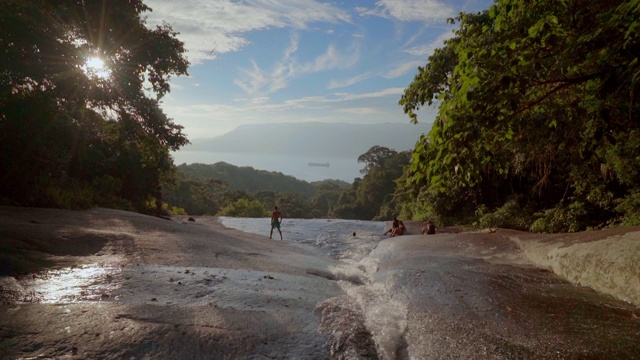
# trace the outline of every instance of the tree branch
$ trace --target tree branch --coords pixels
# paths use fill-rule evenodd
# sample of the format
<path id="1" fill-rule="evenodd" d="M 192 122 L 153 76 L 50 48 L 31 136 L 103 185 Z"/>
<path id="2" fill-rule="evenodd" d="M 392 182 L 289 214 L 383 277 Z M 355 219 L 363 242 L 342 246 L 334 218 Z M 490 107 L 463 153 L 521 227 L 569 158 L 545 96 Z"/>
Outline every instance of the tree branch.
<path id="1" fill-rule="evenodd" d="M 602 75 L 603 72 L 599 72 L 587 75 L 586 75 L 571 79 L 555 80 L 551 80 L 539 83 L 538 85 L 547 85 L 561 83 L 561 84 L 555 87 L 541 97 L 529 104 L 521 108 L 512 115 L 516 115 L 521 113 L 532 108 L 553 95 L 553 94 L 573 85 L 579 84 L 596 78 Z"/>

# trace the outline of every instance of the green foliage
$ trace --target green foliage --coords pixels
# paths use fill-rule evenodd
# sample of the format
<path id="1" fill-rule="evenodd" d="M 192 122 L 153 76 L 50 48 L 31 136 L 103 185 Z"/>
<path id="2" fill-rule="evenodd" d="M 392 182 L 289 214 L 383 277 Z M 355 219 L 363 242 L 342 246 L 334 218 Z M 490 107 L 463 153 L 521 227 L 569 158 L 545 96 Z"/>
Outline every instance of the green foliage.
<path id="1" fill-rule="evenodd" d="M 7 0 L 0 2 L 0 61 L 2 68 L 0 79 L 0 168 L 4 170 L 0 180 L 0 198 L 13 205 L 69 207 L 110 206 L 144 209 L 146 200 L 163 178 L 170 176 L 172 165 L 168 150 L 175 150 L 188 142 L 178 126 L 161 111 L 158 100 L 169 91 L 170 76 L 186 74 L 188 63 L 183 57 L 185 48 L 168 25 L 149 30 L 140 14 L 149 9 L 139 0 L 113 0 L 106 7 L 102 2 L 59 1 L 41 0 L 29 1 Z M 103 78 L 85 69 L 86 60 L 92 57 L 100 57 L 108 67 L 108 73 Z M 109 178 L 106 189 L 97 185 Z"/>
<path id="2" fill-rule="evenodd" d="M 312 211 L 310 204 L 308 200 L 304 195 L 295 193 L 288 192 L 286 193 L 278 193 L 276 197 L 275 202 L 279 209 L 282 213 L 284 217 L 291 218 L 312 218 Z"/>
<path id="3" fill-rule="evenodd" d="M 627 226 L 636 226 L 640 225 L 640 189 L 634 189 L 630 194 L 623 198 L 617 200 L 616 211 L 621 215 L 620 224 Z"/>
<path id="4" fill-rule="evenodd" d="M 208 165 L 201 164 L 181 165 L 177 167 L 177 174 L 172 183 L 163 185 L 163 199 L 174 206 L 184 208 L 187 213 L 195 215 L 206 214 L 237 214 L 232 216 L 244 216 L 249 212 L 244 209 L 237 210 L 240 204 L 259 202 L 263 209 L 270 209 L 277 205 L 286 218 L 305 218 L 384 219 L 392 217 L 396 210 L 397 203 L 393 197 L 396 179 L 401 175 L 404 167 L 409 161 L 409 153 L 405 152 L 399 153 L 393 150 L 377 146 L 359 158 L 366 163 L 367 172 L 362 179 L 357 179 L 352 186 L 342 181 L 327 180 L 310 184 L 279 173 L 258 170 L 248 167 L 238 167 L 224 163 Z"/>
<path id="5" fill-rule="evenodd" d="M 207 178 L 219 179 L 228 183 L 231 190 L 243 190 L 251 193 L 255 193 L 259 191 L 288 192 L 300 193 L 307 197 L 313 197 L 316 193 L 316 189 L 312 184 L 278 172 L 271 172 L 263 170 L 257 170 L 251 167 L 239 167 L 223 162 L 219 162 L 214 164 L 183 164 L 178 166 L 178 170 L 185 178 L 194 179 L 209 179 Z"/>
<path id="6" fill-rule="evenodd" d="M 532 224 L 530 228 L 531 232 L 546 233 L 571 232 L 576 232 L 584 229 L 585 218 L 587 215 L 587 211 L 583 203 L 579 202 L 573 202 L 568 205 L 562 203 L 557 205 L 555 208 L 546 210 L 540 213 L 534 214 L 537 218 Z"/>
<path id="7" fill-rule="evenodd" d="M 327 217 L 338 204 L 340 197 L 343 192 L 348 190 L 348 188 L 344 188 L 342 184 L 331 181 L 318 183 L 313 184 L 315 185 L 317 194 L 311 201 L 310 207 L 312 212 L 311 217 L 318 218 Z"/>
<path id="8" fill-rule="evenodd" d="M 424 209 L 409 205 L 403 209 L 445 218 L 469 219 L 477 207 L 484 205 L 489 209 L 499 209 L 484 219 L 488 222 L 510 221 L 503 212 L 510 208 L 509 199 L 518 195 L 520 207 L 541 212 L 534 228 L 544 231 L 573 231 L 605 225 L 628 216 L 626 203 L 617 199 L 629 199 L 640 182 L 640 124 L 638 107 L 640 68 L 639 1 L 586 1 L 577 6 L 572 1 L 554 1 L 497 0 L 489 10 L 474 14 L 462 13 L 454 21 L 460 25 L 454 36 L 432 55 L 425 67 L 421 67 L 399 102 L 413 123 L 417 121 L 416 110 L 425 105 L 438 105 L 438 114 L 432 129 L 417 142 L 408 171 L 401 179 L 396 194 L 413 194 L 422 198 Z M 521 227 L 537 218 L 532 218 L 513 225 Z"/>
<path id="9" fill-rule="evenodd" d="M 54 186 L 50 186 L 46 190 L 44 199 L 48 201 L 44 206 L 67 209 L 85 209 L 89 208 L 93 205 L 92 201 L 91 190 L 87 188 L 83 187 L 62 188 Z"/>
<path id="10" fill-rule="evenodd" d="M 229 204 L 219 211 L 218 215 L 224 216 L 241 217 L 251 217 L 256 218 L 261 217 L 265 217 L 269 216 L 269 212 L 265 209 L 259 201 L 254 199 L 250 200 L 245 198 L 241 198 Z"/>
<path id="11" fill-rule="evenodd" d="M 174 179 L 173 184 L 165 184 L 162 188 L 162 196 L 163 200 L 175 206 L 183 208 L 188 214 L 197 215 L 201 215 L 205 214 L 214 215 L 221 209 L 222 197 L 228 189 L 227 183 L 218 179 L 190 180 L 185 179 L 183 175 L 180 174 Z"/>
<path id="12" fill-rule="evenodd" d="M 528 230 L 529 228 L 531 216 L 526 210 L 521 207 L 517 198 L 510 199 L 501 207 L 490 213 L 484 205 L 480 205 L 477 210 L 477 214 L 479 218 L 475 224 L 475 227 L 482 229 L 487 228 L 504 228 L 520 230 Z"/>
<path id="13" fill-rule="evenodd" d="M 185 209 L 174 206 L 171 206 L 169 210 L 169 208 L 167 209 L 170 214 L 172 215 L 179 216 L 183 216 L 188 215 Z"/>
<path id="14" fill-rule="evenodd" d="M 352 219 L 374 220 L 389 219 L 397 214 L 397 203 L 394 199 L 394 193 L 396 186 L 396 180 L 403 174 L 403 170 L 409 163 L 409 152 L 398 152 L 394 150 L 379 146 L 374 146 L 358 158 L 358 162 L 364 162 L 365 166 L 361 171 L 364 175 L 362 179 L 355 179 L 351 189 L 340 195 L 336 205 L 330 212 L 332 217 Z"/>

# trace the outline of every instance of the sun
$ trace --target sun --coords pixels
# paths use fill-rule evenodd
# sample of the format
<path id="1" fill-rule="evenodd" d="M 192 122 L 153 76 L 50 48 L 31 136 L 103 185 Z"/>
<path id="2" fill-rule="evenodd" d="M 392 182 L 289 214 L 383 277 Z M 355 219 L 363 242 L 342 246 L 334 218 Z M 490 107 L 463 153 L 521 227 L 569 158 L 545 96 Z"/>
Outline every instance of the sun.
<path id="1" fill-rule="evenodd" d="M 103 79 L 109 77 L 110 71 L 102 59 L 94 56 L 95 57 L 89 57 L 82 68 L 87 75 L 91 77 L 95 77 Z"/>
<path id="2" fill-rule="evenodd" d="M 86 67 L 93 70 L 98 71 L 103 69 L 105 65 L 104 61 L 101 59 L 97 57 L 90 57 L 86 62 Z"/>

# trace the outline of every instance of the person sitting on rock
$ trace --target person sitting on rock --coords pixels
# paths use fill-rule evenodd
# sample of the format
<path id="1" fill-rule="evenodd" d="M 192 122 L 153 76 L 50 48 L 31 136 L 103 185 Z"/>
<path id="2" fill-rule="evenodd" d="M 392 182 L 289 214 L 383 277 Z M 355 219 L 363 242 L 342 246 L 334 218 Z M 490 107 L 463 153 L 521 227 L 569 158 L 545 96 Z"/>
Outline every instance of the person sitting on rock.
<path id="1" fill-rule="evenodd" d="M 391 235 L 392 237 L 402 235 L 406 232 L 406 228 L 404 224 L 400 219 L 398 222 L 398 226 L 395 230 L 391 232 Z"/>
<path id="2" fill-rule="evenodd" d="M 422 230 L 422 234 L 429 234 L 427 235 L 435 234 L 437 230 L 437 227 L 433 224 L 431 220 L 429 220 L 426 225 Z"/>
<path id="3" fill-rule="evenodd" d="M 393 237 L 393 231 L 399 227 L 399 221 L 396 216 L 395 218 L 394 216 L 392 223 L 392 227 L 383 234 L 386 235 L 390 232 Z"/>

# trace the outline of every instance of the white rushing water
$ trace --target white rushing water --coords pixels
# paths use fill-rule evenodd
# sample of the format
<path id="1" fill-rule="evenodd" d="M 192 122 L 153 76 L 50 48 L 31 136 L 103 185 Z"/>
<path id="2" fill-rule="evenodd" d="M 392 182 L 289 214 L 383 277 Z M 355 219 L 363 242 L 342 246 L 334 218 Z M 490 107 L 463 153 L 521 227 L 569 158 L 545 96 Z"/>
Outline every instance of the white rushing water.
<path id="1" fill-rule="evenodd" d="M 328 256 L 336 259 L 348 261 L 359 261 L 373 250 L 382 239 L 387 237 L 383 235 L 385 223 L 378 221 L 346 220 L 336 219 L 284 219 L 281 228 L 285 241 L 314 246 L 326 252 Z M 250 233 L 268 236 L 270 231 L 270 222 L 268 218 L 245 218 L 219 217 L 220 221 L 224 226 Z M 274 230 L 273 239 L 279 239 L 279 234 Z"/>
<path id="2" fill-rule="evenodd" d="M 377 259 L 368 256 L 378 246 L 379 242 L 387 238 L 384 234 L 385 222 L 331 219 L 285 219 L 281 227 L 285 241 L 316 247 L 332 258 L 340 260 L 342 264 L 329 269 L 338 281 L 346 296 L 329 299 L 318 305 L 318 310 L 322 312 L 321 330 L 329 335 L 334 357 L 347 359 L 379 357 L 383 359 L 394 359 L 407 326 L 406 311 L 406 304 L 398 293 L 392 294 L 388 283 L 374 279 L 377 269 Z M 241 218 L 221 217 L 220 221 L 225 226 L 246 232 L 268 236 L 270 228 L 268 218 Z M 276 230 L 272 238 L 280 240 Z"/>

